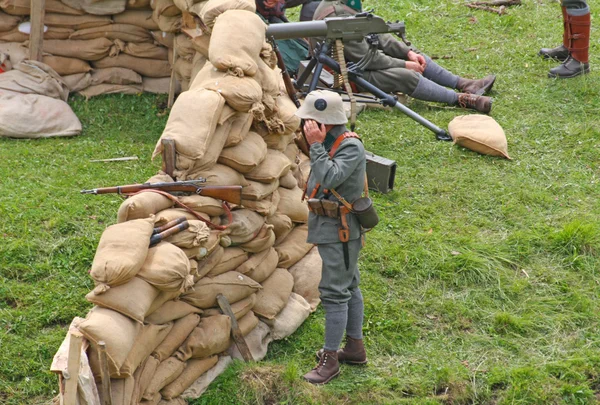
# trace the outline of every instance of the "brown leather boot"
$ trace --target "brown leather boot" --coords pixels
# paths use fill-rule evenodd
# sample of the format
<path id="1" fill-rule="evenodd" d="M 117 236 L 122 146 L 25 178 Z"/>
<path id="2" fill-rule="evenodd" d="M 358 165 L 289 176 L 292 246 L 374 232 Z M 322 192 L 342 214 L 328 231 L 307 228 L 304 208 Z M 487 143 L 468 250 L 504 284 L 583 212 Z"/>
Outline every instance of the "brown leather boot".
<path id="1" fill-rule="evenodd" d="M 562 62 L 566 61 L 569 56 L 569 41 L 567 23 L 568 17 L 566 7 L 562 7 L 563 23 L 563 44 L 558 46 L 554 48 L 543 48 L 537 53 L 545 59 L 553 59 Z"/>
<path id="2" fill-rule="evenodd" d="M 568 48 L 571 55 L 559 66 L 554 68 L 549 71 L 548 77 L 553 78 L 570 78 L 589 73 L 589 42 L 591 19 L 589 13 L 581 16 L 577 16 L 567 15 L 567 32 L 569 40 Z"/>
<path id="3" fill-rule="evenodd" d="M 465 108 L 473 109 L 479 112 L 487 114 L 491 111 L 492 103 L 492 99 L 489 97 L 471 94 L 459 93 L 457 103 L 460 107 Z"/>
<path id="4" fill-rule="evenodd" d="M 362 339 L 354 339 L 348 336 L 346 338 L 346 344 L 344 348 L 337 351 L 338 359 L 339 362 L 351 365 L 363 365 L 367 363 L 367 358 L 366 353 Z M 317 358 L 319 361 L 323 353 L 323 348 L 317 352 Z"/>
<path id="5" fill-rule="evenodd" d="M 325 384 L 327 383 L 340 374 L 340 370 L 337 352 L 331 351 L 324 351 L 316 367 L 308 373 L 304 375 L 305 380 L 313 384 Z"/>
<path id="6" fill-rule="evenodd" d="M 457 85 L 457 89 L 464 93 L 479 95 L 485 94 L 491 90 L 495 81 L 496 77 L 495 75 L 489 75 L 484 78 L 476 80 L 472 80 L 463 78 L 459 78 Z"/>

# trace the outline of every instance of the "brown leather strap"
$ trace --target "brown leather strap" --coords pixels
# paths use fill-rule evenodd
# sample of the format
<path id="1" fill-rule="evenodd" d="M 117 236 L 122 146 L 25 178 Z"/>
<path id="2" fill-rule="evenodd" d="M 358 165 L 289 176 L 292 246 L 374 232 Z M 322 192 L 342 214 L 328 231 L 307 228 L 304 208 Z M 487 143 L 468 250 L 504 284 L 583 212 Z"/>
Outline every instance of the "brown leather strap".
<path id="1" fill-rule="evenodd" d="M 338 231 L 340 241 L 345 243 L 349 241 L 350 233 L 347 217 L 350 211 L 344 206 L 340 206 L 340 215 L 341 223 L 339 228 Z"/>

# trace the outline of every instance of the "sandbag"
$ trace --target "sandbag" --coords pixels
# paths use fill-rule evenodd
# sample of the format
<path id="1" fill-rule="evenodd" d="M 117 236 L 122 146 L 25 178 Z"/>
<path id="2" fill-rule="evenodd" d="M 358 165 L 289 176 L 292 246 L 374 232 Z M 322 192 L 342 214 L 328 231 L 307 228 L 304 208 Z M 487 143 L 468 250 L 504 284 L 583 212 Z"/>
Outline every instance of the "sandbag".
<path id="1" fill-rule="evenodd" d="M 89 63 L 80 59 L 46 55 L 42 59 L 43 63 L 47 64 L 61 76 L 74 74 L 81 73 L 86 73 L 92 70 Z"/>
<path id="2" fill-rule="evenodd" d="M 267 155 L 267 146 L 261 137 L 257 134 L 253 132 L 249 132 L 243 141 L 242 141 L 235 146 L 223 149 L 218 159 L 219 163 L 226 165 L 242 173 L 247 173 L 253 170 L 264 160 Z"/>
<path id="3" fill-rule="evenodd" d="M 237 271 L 251 278 L 256 282 L 261 283 L 269 277 L 270 277 L 275 270 L 279 259 L 277 253 L 273 247 L 253 255 L 244 263 L 238 267 Z"/>
<path id="4" fill-rule="evenodd" d="M 311 312 L 311 307 L 307 301 L 301 296 L 292 292 L 285 307 L 283 309 L 273 320 L 265 320 L 264 322 L 271 326 L 273 340 L 278 340 L 286 338 L 295 332 L 309 316 Z"/>
<path id="5" fill-rule="evenodd" d="M 110 392 L 112 404 L 115 405 L 129 405 L 131 402 L 135 385 L 134 378 L 130 376 L 124 379 L 111 379 L 111 392 Z M 99 390 L 99 395 L 100 403 L 104 403 L 103 393 L 102 390 Z"/>
<path id="6" fill-rule="evenodd" d="M 199 53 L 203 56 L 208 59 L 209 57 L 209 53 L 210 35 L 201 31 L 202 30 L 196 30 L 192 39 L 192 45 L 195 51 Z"/>
<path id="7" fill-rule="evenodd" d="M 247 209 L 233 210 L 231 221 L 227 218 L 223 218 L 223 224 L 228 226 L 228 235 L 231 240 L 232 244 L 241 244 L 250 241 L 257 235 L 265 221 L 264 217 L 259 214 Z"/>
<path id="8" fill-rule="evenodd" d="M 256 294 L 256 303 L 252 309 L 255 314 L 263 318 L 272 319 L 280 312 L 287 303 L 294 286 L 294 279 L 287 269 L 277 268 L 269 278 L 262 282 L 263 289 Z"/>
<path id="9" fill-rule="evenodd" d="M 211 216 L 219 216 L 225 213 L 222 202 L 218 200 L 211 197 L 202 196 L 195 194 L 187 196 L 181 196 L 177 198 L 180 202 L 196 212 L 201 212 Z"/>
<path id="10" fill-rule="evenodd" d="M 237 321 L 243 317 L 252 309 L 256 302 L 256 293 L 255 293 L 235 303 L 231 304 L 231 309 Z M 204 317 L 214 316 L 223 314 L 219 307 L 206 309 L 202 315 Z"/>
<path id="11" fill-rule="evenodd" d="M 306 243 L 308 232 L 308 225 L 301 225 L 294 228 L 286 238 L 279 244 L 275 246 L 279 256 L 279 261 L 278 266 L 287 269 L 296 263 L 309 252 L 313 245 Z"/>
<path id="12" fill-rule="evenodd" d="M 36 94 L 53 98 L 64 101 L 68 100 L 69 89 L 60 76 L 51 68 L 43 63 L 31 60 L 27 60 L 15 65 L 13 70 L 4 73 L 0 75 L 0 90 L 4 90 L 24 94 Z"/>
<path id="13" fill-rule="evenodd" d="M 448 129 L 454 143 L 482 154 L 503 157 L 510 160 L 507 150 L 507 142 L 505 134 L 502 128 L 493 118 L 486 115 L 478 115 L 474 114 L 455 117 L 448 125 Z"/>
<path id="14" fill-rule="evenodd" d="M 281 92 L 279 85 L 279 80 L 278 73 L 266 64 L 262 59 L 258 58 L 257 61 L 258 70 L 257 72 L 256 79 L 261 85 L 265 94 L 270 96 L 273 101 L 280 96 Z"/>
<path id="15" fill-rule="evenodd" d="M 188 91 L 190 87 L 190 83 L 192 72 L 193 67 L 191 62 L 184 59 L 179 59 L 179 57 L 173 66 L 173 70 L 175 74 L 176 79 L 180 82 L 181 86 L 183 92 Z"/>
<path id="16" fill-rule="evenodd" d="M 191 359 L 187 361 L 185 369 L 179 377 L 171 383 L 164 387 L 161 391 L 162 398 L 171 399 L 179 396 L 189 387 L 203 374 L 211 368 L 215 366 L 219 360 L 219 356 L 213 356 L 203 359 Z"/>
<path id="17" fill-rule="evenodd" d="M 167 324 L 159 325 L 153 325 L 151 324 L 145 325 L 139 334 L 126 360 L 121 368 L 120 373 L 122 375 L 132 375 L 146 358 L 148 358 L 155 349 L 165 338 L 173 327 L 172 322 Z"/>
<path id="18" fill-rule="evenodd" d="M 280 118 L 284 125 L 284 134 L 291 134 L 295 132 L 300 126 L 301 120 L 296 114 L 297 108 L 293 101 L 285 94 L 276 99 L 277 110 L 277 114 L 278 118 Z"/>
<path id="19" fill-rule="evenodd" d="M 107 292 L 100 291 L 97 294 L 94 290 L 86 295 L 86 299 L 90 302 L 102 307 L 111 309 L 142 323 L 153 302 L 159 296 L 159 290 L 154 287 L 146 281 L 135 276 L 133 279 L 124 284 L 111 288 Z"/>
<path id="20" fill-rule="evenodd" d="M 153 15 L 153 19 L 158 25 L 160 30 L 164 32 L 169 32 L 173 33 L 178 31 L 181 27 L 182 23 L 181 10 L 178 9 L 171 0 L 157 0 L 152 3 L 154 10 Z"/>
<path id="21" fill-rule="evenodd" d="M 200 316 L 192 313 L 175 321 L 171 330 L 164 340 L 162 342 L 154 351 L 152 355 L 160 361 L 165 360 L 170 357 L 185 340 L 198 324 L 200 321 Z"/>
<path id="22" fill-rule="evenodd" d="M 62 76 L 63 81 L 67 86 L 71 92 L 76 92 L 84 89 L 92 85 L 92 77 L 90 73 L 81 73 L 77 74 Z"/>
<path id="23" fill-rule="evenodd" d="M 318 288 L 321 278 L 322 261 L 317 248 L 314 247 L 299 261 L 288 269 L 294 280 L 293 292 L 300 295 L 309 303 L 312 312 L 315 311 L 320 302 L 320 293 Z"/>
<path id="24" fill-rule="evenodd" d="M 79 15 L 78 16 L 52 13 L 45 13 L 44 20 L 44 25 L 57 27 L 68 28 L 75 30 L 90 28 L 111 24 L 113 20 L 108 16 L 97 16 L 89 14 Z"/>
<path id="25" fill-rule="evenodd" d="M 255 2 L 251 0 L 208 0 L 201 11 L 199 16 L 205 25 L 211 29 L 214 25 L 216 20 L 220 15 L 229 10 L 245 10 L 254 13 L 256 10 Z"/>
<path id="26" fill-rule="evenodd" d="M 257 235 L 251 241 L 238 245 L 247 252 L 256 253 L 268 249 L 274 245 L 276 238 L 271 225 L 264 224 Z"/>
<path id="27" fill-rule="evenodd" d="M 157 94 L 168 94 L 170 89 L 170 77 L 158 78 L 143 77 L 143 86 L 144 92 L 152 93 Z M 179 84 L 176 84 L 175 89 L 175 94 L 179 94 L 181 91 Z"/>
<path id="28" fill-rule="evenodd" d="M 9 31 L 17 27 L 20 22 L 21 22 L 21 18 L 18 16 L 14 16 L 7 14 L 4 13 L 0 11 L 0 32 L 4 32 Z"/>
<path id="29" fill-rule="evenodd" d="M 127 5 L 127 9 L 150 9 L 151 0 L 128 0 Z"/>
<path id="30" fill-rule="evenodd" d="M 163 15 L 169 17 L 180 15 L 183 12 L 175 5 L 173 0 L 154 0 L 150 3 L 152 8 L 157 15 Z"/>
<path id="31" fill-rule="evenodd" d="M 141 43 L 136 43 L 132 42 L 126 43 L 120 42 L 117 44 L 119 51 L 120 51 L 131 56 L 140 58 L 149 59 L 169 61 L 169 56 L 168 49 L 165 47 L 156 45 L 152 43 L 145 42 Z"/>
<path id="32" fill-rule="evenodd" d="M 31 0 L 0 0 L 0 7 L 4 12 L 12 15 L 29 16 L 31 12 L 30 8 Z M 70 7 L 58 0 L 46 0 L 44 10 L 49 13 L 57 13 L 73 15 L 83 15 L 85 12 Z"/>
<path id="33" fill-rule="evenodd" d="M 220 154 L 222 153 L 223 147 L 227 139 L 228 134 L 233 120 L 229 119 L 216 127 L 210 143 L 205 151 L 204 155 L 200 159 L 196 159 L 193 165 L 192 171 L 201 170 L 209 170 L 216 164 Z"/>
<path id="34" fill-rule="evenodd" d="M 110 49 L 113 45 L 112 41 L 106 38 L 95 38 L 97 39 L 83 40 L 43 40 L 43 51 L 54 55 L 80 59 L 89 61 L 93 61 L 101 59 L 109 55 Z"/>
<path id="35" fill-rule="evenodd" d="M 208 277 L 214 277 L 221 274 L 225 273 L 229 271 L 235 270 L 243 263 L 248 260 L 248 254 L 243 249 L 234 247 L 224 248 L 224 252 L 220 262 L 209 272 L 205 275 Z"/>
<path id="36" fill-rule="evenodd" d="M 17 65 L 23 61 L 29 59 L 29 48 L 24 47 L 22 43 L 13 42 L 9 42 L 5 43 L 0 42 L 0 53 L 4 53 L 10 55 L 10 60 L 13 66 L 13 67 Z"/>
<path id="37" fill-rule="evenodd" d="M 266 356 L 268 348 L 268 344 L 273 341 L 270 327 L 263 322 L 259 321 L 258 325 L 245 338 L 247 344 L 254 360 L 255 361 L 260 361 Z M 228 352 L 233 358 L 243 361 L 245 360 L 237 348 L 235 344 L 230 346 Z"/>
<path id="38" fill-rule="evenodd" d="M 208 60 L 208 59 L 199 53 L 195 53 L 195 54 L 192 60 L 192 68 L 190 78 L 190 82 L 194 82 L 193 81 L 197 76 L 199 72 L 203 69 L 206 64 Z"/>
<path id="39" fill-rule="evenodd" d="M 196 282 L 209 273 L 213 268 L 219 264 L 224 254 L 224 248 L 221 246 L 216 246 L 214 250 L 207 256 L 200 261 L 198 263 L 197 273 L 194 277 L 194 281 Z"/>
<path id="40" fill-rule="evenodd" d="M 127 0 L 62 0 L 64 3 L 69 5 L 74 8 L 80 9 L 90 14 L 103 15 L 108 15 L 117 14 L 123 12 L 125 8 Z"/>
<path id="41" fill-rule="evenodd" d="M 145 260 L 137 276 L 163 291 L 184 291 L 190 288 L 193 284 L 193 278 L 190 274 L 190 266 L 188 258 L 182 250 L 173 244 L 166 242 L 162 242 L 157 245 L 149 249 Z"/>
<path id="42" fill-rule="evenodd" d="M 176 352 L 175 357 L 184 362 L 191 358 L 205 358 L 225 351 L 230 345 L 229 340 L 231 332 L 231 319 L 226 315 L 218 315 L 210 317 L 202 318 L 199 325 L 193 330 L 186 340 Z"/>
<path id="43" fill-rule="evenodd" d="M 279 180 L 277 179 L 273 181 L 268 183 L 264 183 L 255 181 L 247 181 L 248 185 L 244 186 L 242 189 L 242 200 L 261 200 L 271 195 L 274 191 L 278 189 L 279 185 Z"/>
<path id="44" fill-rule="evenodd" d="M 151 10 L 129 10 L 122 13 L 114 15 L 112 18 L 114 23 L 121 24 L 126 24 L 138 26 L 148 30 L 158 30 L 159 28 L 157 23 L 153 20 L 152 15 L 153 14 Z"/>
<path id="45" fill-rule="evenodd" d="M 249 278 L 235 271 L 222 274 L 213 278 L 204 277 L 195 284 L 192 290 L 188 291 L 181 296 L 182 300 L 202 309 L 213 307 L 217 305 L 216 295 L 222 294 L 227 298 L 230 303 L 234 303 L 256 292 L 262 288 L 260 285 Z"/>
<path id="46" fill-rule="evenodd" d="M 189 259 L 199 260 L 203 259 L 209 255 L 218 247 L 221 242 L 221 238 L 223 237 L 223 232 L 216 230 L 211 232 L 206 242 L 202 246 L 198 246 L 191 248 L 181 248 L 186 254 Z"/>
<path id="47" fill-rule="evenodd" d="M 281 152 L 273 150 L 268 150 L 267 156 L 260 165 L 251 171 L 245 174 L 245 178 L 264 183 L 270 183 L 286 174 L 290 170 L 291 164 L 288 158 Z"/>
<path id="48" fill-rule="evenodd" d="M 155 42 L 161 45 L 172 49 L 174 46 L 174 41 L 175 35 L 172 33 L 159 30 L 155 31 L 150 31 L 150 34 Z"/>
<path id="49" fill-rule="evenodd" d="M 40 138 L 79 135 L 82 130 L 81 123 L 68 104 L 63 101 L 40 95 L 30 94 L 24 95 L 6 92 L 0 96 L 0 137 L 25 138 Z M 38 118 L 32 121 L 31 117 Z"/>
<path id="50" fill-rule="evenodd" d="M 129 85 L 138 85 L 142 84 L 142 77 L 137 73 L 129 69 L 115 67 L 113 68 L 95 69 L 91 75 L 93 85 L 106 84 Z M 147 196 L 152 193 L 146 193 Z"/>
<path id="51" fill-rule="evenodd" d="M 197 220 L 188 220 L 189 225 L 187 229 L 176 234 L 168 237 L 166 241 L 180 248 L 191 248 L 202 245 L 207 242 L 210 232 L 208 226 L 203 221 Z"/>
<path id="52" fill-rule="evenodd" d="M 232 126 L 230 130 L 229 134 L 224 146 L 226 148 L 235 146 L 242 142 L 248 134 L 252 123 L 253 117 L 250 113 L 237 112 L 233 119 Z"/>
<path id="53" fill-rule="evenodd" d="M 303 190 L 298 187 L 291 190 L 281 187 L 278 189 L 280 196 L 280 203 L 277 210 L 277 214 L 287 215 L 292 221 L 299 223 L 306 223 L 308 220 L 308 204 L 302 199 L 303 195 Z"/>
<path id="54" fill-rule="evenodd" d="M 97 284 L 104 284 L 110 286 L 115 286 L 126 283 L 136 275 L 144 263 L 148 250 L 149 241 L 154 227 L 154 218 L 139 219 L 109 226 L 102 234 L 92 265 L 90 275 Z"/>
<path id="55" fill-rule="evenodd" d="M 268 133 L 266 136 L 262 136 L 269 149 L 273 149 L 284 153 L 286 149 L 289 144 L 294 141 L 295 134 L 293 133 L 286 134 L 274 133 Z"/>
<path id="56" fill-rule="evenodd" d="M 292 163 L 292 170 L 295 170 L 297 167 L 297 163 L 299 163 L 299 156 L 301 153 L 298 147 L 295 142 L 291 142 L 293 143 L 288 144 L 284 152 L 284 153 Z"/>
<path id="57" fill-rule="evenodd" d="M 153 313 L 163 306 L 167 302 L 173 300 L 178 299 L 181 294 L 181 291 L 171 291 L 169 292 L 165 291 L 161 291 L 157 297 L 153 302 L 151 306 L 145 315 L 147 316 Z"/>
<path id="58" fill-rule="evenodd" d="M 113 40 L 121 40 L 125 42 L 151 42 L 152 37 L 146 29 L 130 24 L 111 24 L 102 26 L 89 28 L 78 30 L 71 34 L 70 39 L 75 40 L 88 40 L 98 38 L 107 38 Z"/>
<path id="59" fill-rule="evenodd" d="M 297 170 L 293 173 L 296 178 L 298 182 L 298 187 L 302 189 L 306 187 L 310 173 L 310 159 L 301 152 L 299 155 L 299 160 L 297 164 Z"/>
<path id="60" fill-rule="evenodd" d="M 137 402 L 134 403 L 145 403 L 142 401 L 142 397 L 149 385 L 161 361 L 154 356 L 150 356 L 143 364 L 136 380 L 136 385 L 134 391 L 134 398 Z M 160 395 L 157 394 L 158 402 L 160 399 Z"/>
<path id="61" fill-rule="evenodd" d="M 258 213 L 264 216 L 269 216 L 275 214 L 278 205 L 280 201 L 279 193 L 276 189 L 271 195 L 261 200 L 242 200 L 242 206 L 253 211 Z"/>
<path id="62" fill-rule="evenodd" d="M 257 326 L 259 321 L 257 316 L 251 311 L 250 311 L 239 320 L 238 325 L 242 334 L 242 336 L 247 336 Z M 231 344 L 235 343 L 233 339 L 232 338 L 230 342 Z"/>
<path id="63" fill-rule="evenodd" d="M 171 357 L 160 363 L 143 396 L 144 399 L 152 399 L 156 393 L 157 393 L 164 387 L 172 382 L 182 373 L 186 366 L 185 362 L 180 361 L 173 357 Z"/>
<path id="64" fill-rule="evenodd" d="M 115 67 L 120 67 L 130 69 L 138 73 L 143 76 L 156 78 L 167 77 L 171 75 L 171 68 L 169 63 L 165 60 L 139 58 L 125 54 L 119 54 L 118 56 L 105 58 L 92 62 L 92 66 L 97 69 Z"/>
<path id="65" fill-rule="evenodd" d="M 208 387 L 229 365 L 232 361 L 231 356 L 222 356 L 216 365 L 203 374 L 187 389 L 183 393 L 180 398 L 199 398 L 200 396 Z M 184 404 L 176 404 L 179 405 L 186 405 Z"/>
<path id="66" fill-rule="evenodd" d="M 298 184 L 297 180 L 294 176 L 291 171 L 286 174 L 286 175 L 279 179 L 280 185 L 280 186 L 289 190 L 292 190 L 298 188 Z"/>
<path id="67" fill-rule="evenodd" d="M 270 216 L 266 218 L 266 223 L 272 225 L 273 225 L 273 230 L 275 234 L 276 238 L 276 244 L 284 240 L 286 236 L 290 233 L 294 226 L 294 225 L 291 219 L 285 215 L 276 213 L 275 215 Z"/>
<path id="68" fill-rule="evenodd" d="M 141 86 L 131 85 L 107 84 L 99 84 L 90 86 L 85 89 L 78 92 L 78 94 L 82 95 L 87 99 L 98 96 L 102 95 L 113 94 L 121 94 L 136 95 L 142 93 L 143 90 Z"/>
<path id="69" fill-rule="evenodd" d="M 156 225 L 159 226 L 165 225 L 167 223 L 179 218 L 184 217 L 189 221 L 197 220 L 201 218 L 205 220 L 210 220 L 210 216 L 200 212 L 197 212 L 193 214 L 185 209 L 181 208 L 171 208 L 158 212 L 156 215 Z"/>
<path id="70" fill-rule="evenodd" d="M 188 35 L 184 34 L 180 34 L 175 37 L 174 46 L 175 50 L 176 48 L 178 58 L 181 58 L 188 61 L 192 61 L 193 57 L 196 52 L 193 46 L 192 39 Z"/>
<path id="71" fill-rule="evenodd" d="M 164 304 L 157 310 L 145 318 L 145 322 L 152 324 L 160 325 L 163 324 L 180 319 L 190 314 L 203 314 L 202 310 L 182 301 L 174 301 L 169 301 Z"/>
<path id="72" fill-rule="evenodd" d="M 142 192 L 125 199 L 119 208 L 117 215 L 117 222 L 119 223 L 135 219 L 151 217 L 150 216 L 173 206 L 173 201 L 166 197 L 157 193 L 151 192 Z M 147 183 L 170 183 L 174 181 L 171 177 L 165 174 L 160 175 L 156 175 L 147 180 Z"/>

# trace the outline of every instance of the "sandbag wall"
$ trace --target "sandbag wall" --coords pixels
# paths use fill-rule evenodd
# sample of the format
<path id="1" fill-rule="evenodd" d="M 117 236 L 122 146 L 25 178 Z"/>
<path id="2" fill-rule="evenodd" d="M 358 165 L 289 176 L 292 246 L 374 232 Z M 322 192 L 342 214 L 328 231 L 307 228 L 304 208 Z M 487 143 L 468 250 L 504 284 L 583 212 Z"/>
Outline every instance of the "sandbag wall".
<path id="1" fill-rule="evenodd" d="M 167 182 L 204 178 L 207 185 L 242 185 L 242 204 L 229 209 L 219 200 L 199 195 L 171 197 L 159 193 L 143 192 L 127 198 L 119 208 L 116 224 L 107 228 L 101 237 L 90 273 L 97 287 L 85 297 L 96 306 L 84 318 L 76 318 L 73 323 L 90 343 L 87 356 L 96 381 L 100 379 L 98 342 L 106 342 L 114 404 L 164 404 L 185 403 L 183 398 L 197 398 L 233 359 L 242 357 L 231 339 L 231 319 L 220 312 L 216 298 L 219 293 L 228 299 L 255 361 L 265 357 L 269 342 L 287 337 L 299 327 L 319 303 L 320 259 L 315 247 L 306 243 L 308 211 L 301 191 L 308 177 L 309 158 L 300 152 L 294 141 L 300 122 L 294 114 L 297 109 L 285 92 L 271 47 L 265 40 L 266 24 L 242 1 L 232 1 L 229 8 L 215 9 L 210 31 L 203 32 L 202 38 L 207 48 L 202 67 L 191 81 L 188 89 L 177 98 L 153 156 L 161 155 L 163 138 L 174 140 L 176 151 L 176 169 L 172 177 L 161 172 L 147 182 Z M 148 242 L 154 228 L 181 217 L 186 217 L 190 228 L 149 249 Z"/>

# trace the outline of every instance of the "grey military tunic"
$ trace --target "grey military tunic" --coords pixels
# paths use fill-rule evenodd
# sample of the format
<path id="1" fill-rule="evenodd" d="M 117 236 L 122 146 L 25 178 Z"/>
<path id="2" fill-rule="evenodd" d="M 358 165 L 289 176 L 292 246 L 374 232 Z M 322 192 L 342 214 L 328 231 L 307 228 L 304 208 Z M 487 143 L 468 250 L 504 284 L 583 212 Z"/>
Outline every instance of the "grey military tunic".
<path id="1" fill-rule="evenodd" d="M 323 303 L 343 303 L 349 301 L 353 290 L 358 286 L 360 279 L 357 262 L 362 245 L 362 241 L 359 222 L 354 214 L 348 214 L 348 222 L 350 229 L 350 239 L 348 243 L 349 261 L 349 269 L 345 267 L 343 245 L 340 241 L 338 231 L 340 224 L 340 219 L 331 218 L 310 213 L 308 223 L 309 232 L 307 242 L 317 244 L 320 255 L 323 261 L 322 278 L 319 287 Z M 315 198 L 337 200 L 332 194 L 324 195 L 324 189 L 334 189 L 350 203 L 362 196 L 366 171 L 366 159 L 364 146 L 360 140 L 353 138 L 344 139 L 331 160 L 328 153 L 337 137 L 348 131 L 344 125 L 338 125 L 330 130 L 323 144 L 317 143 L 312 144 L 310 149 L 311 167 L 311 173 L 307 189 L 309 196 L 318 182 L 320 186 Z"/>

